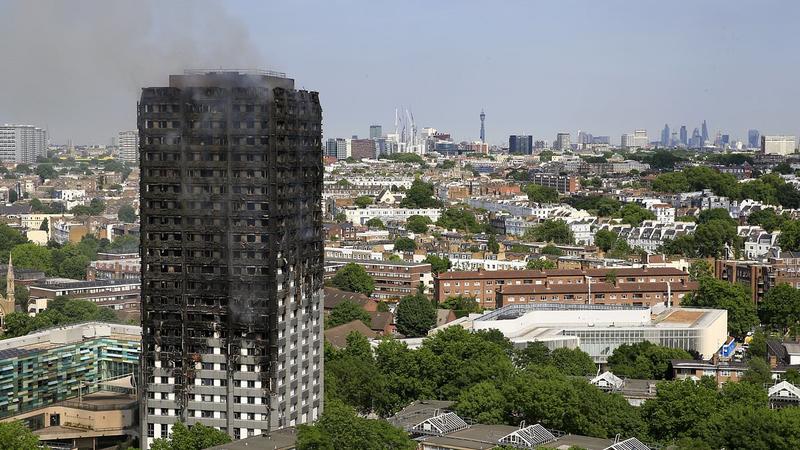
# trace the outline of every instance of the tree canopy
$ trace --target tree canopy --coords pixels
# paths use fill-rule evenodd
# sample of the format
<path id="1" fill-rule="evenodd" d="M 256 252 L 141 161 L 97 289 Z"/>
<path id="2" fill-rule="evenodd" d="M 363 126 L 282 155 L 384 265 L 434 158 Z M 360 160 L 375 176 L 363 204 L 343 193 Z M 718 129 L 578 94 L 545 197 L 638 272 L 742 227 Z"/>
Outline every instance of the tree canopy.
<path id="1" fill-rule="evenodd" d="M 434 189 L 432 184 L 424 182 L 419 179 L 415 179 L 412 183 L 411 187 L 406 191 L 406 195 L 401 201 L 400 206 L 404 208 L 435 208 L 440 206 L 440 202 L 434 198 Z"/>
<path id="2" fill-rule="evenodd" d="M 230 436 L 226 433 L 211 427 L 206 426 L 200 423 L 195 424 L 187 427 L 183 422 L 178 422 L 173 425 L 171 434 L 169 438 L 161 438 L 155 439 L 150 450 L 203 450 L 215 446 L 231 442 Z"/>
<path id="3" fill-rule="evenodd" d="M 445 272 L 451 268 L 451 261 L 446 257 L 440 257 L 434 254 L 430 254 L 422 261 L 430 264 L 432 273 L 436 275 L 440 274 Z"/>
<path id="4" fill-rule="evenodd" d="M 616 348 L 608 358 L 608 364 L 612 372 L 617 376 L 640 379 L 668 379 L 670 375 L 670 360 L 675 359 L 693 359 L 689 353 L 681 349 L 675 349 L 654 344 L 648 341 L 632 344 L 624 344 Z"/>
<path id="5" fill-rule="evenodd" d="M 396 326 L 398 332 L 408 337 L 418 337 L 426 335 L 428 331 L 436 325 L 436 309 L 428 298 L 424 294 L 416 293 L 418 294 L 403 297 L 398 304 L 396 314 Z"/>
<path id="6" fill-rule="evenodd" d="M 530 201 L 536 203 L 554 203 L 558 201 L 559 195 L 558 191 L 556 189 L 535 184 L 529 184 L 525 186 L 525 193 L 527 194 Z"/>
<path id="7" fill-rule="evenodd" d="M 6 328 L 3 338 L 22 336 L 38 330 L 55 326 L 91 321 L 112 322 L 119 322 L 113 310 L 99 306 L 91 301 L 76 299 L 61 296 L 49 301 L 46 309 L 32 317 L 25 312 L 15 312 L 8 315 L 5 320 Z"/>
<path id="8" fill-rule="evenodd" d="M 435 224 L 439 226 L 448 229 L 452 229 L 459 230 L 471 233 L 478 233 L 484 231 L 484 226 L 478 222 L 475 216 L 472 212 L 462 208 L 447 208 L 442 214 Z"/>
<path id="9" fill-rule="evenodd" d="M 425 233 L 428 229 L 428 225 L 433 223 L 430 218 L 426 216 L 416 215 L 411 215 L 406 221 L 406 228 L 410 231 L 417 233 Z"/>
<path id="10" fill-rule="evenodd" d="M 416 244 L 414 240 L 406 237 L 398 237 L 394 242 L 394 249 L 397 251 L 413 252 L 416 248 Z"/>
<path id="11" fill-rule="evenodd" d="M 545 242 L 568 245 L 574 244 L 574 236 L 568 224 L 562 220 L 558 219 L 557 220 L 549 219 L 537 225 L 528 229 L 523 236 L 523 240 L 538 242 Z"/>
<path id="12" fill-rule="evenodd" d="M 336 287 L 345 291 L 362 293 L 369 296 L 374 289 L 374 281 L 370 275 L 366 271 L 363 267 L 355 263 L 348 263 L 337 271 L 331 280 L 331 284 Z"/>
<path id="13" fill-rule="evenodd" d="M 14 421 L 0 423 L 0 447 L 4 450 L 29 450 L 39 448 L 39 439 L 22 421 Z"/>
<path id="14" fill-rule="evenodd" d="M 345 300 L 336 305 L 331 311 L 331 312 L 325 323 L 326 328 L 334 327 L 357 320 L 359 320 L 369 327 L 371 323 L 371 316 L 361 306 L 354 302 L 349 300 Z"/>

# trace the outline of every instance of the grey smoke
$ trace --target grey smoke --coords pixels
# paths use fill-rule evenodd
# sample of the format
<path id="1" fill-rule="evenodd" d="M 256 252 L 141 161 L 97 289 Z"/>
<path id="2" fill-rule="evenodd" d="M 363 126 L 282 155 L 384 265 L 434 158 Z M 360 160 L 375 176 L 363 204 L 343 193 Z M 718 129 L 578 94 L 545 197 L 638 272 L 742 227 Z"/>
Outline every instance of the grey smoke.
<path id="1" fill-rule="evenodd" d="M 105 144 L 120 130 L 136 128 L 136 104 L 142 87 L 168 84 L 168 74 L 180 73 L 187 68 L 265 68 L 266 64 L 243 23 L 228 13 L 223 2 L 211 0 L 127 1 L 92 0 L 68 1 L 46 0 L 10 0 L 0 3 L 0 52 L 5 60 L 0 75 L 0 122 L 28 123 L 49 128 L 52 143 L 65 143 L 69 138 L 76 144 L 88 143 Z"/>

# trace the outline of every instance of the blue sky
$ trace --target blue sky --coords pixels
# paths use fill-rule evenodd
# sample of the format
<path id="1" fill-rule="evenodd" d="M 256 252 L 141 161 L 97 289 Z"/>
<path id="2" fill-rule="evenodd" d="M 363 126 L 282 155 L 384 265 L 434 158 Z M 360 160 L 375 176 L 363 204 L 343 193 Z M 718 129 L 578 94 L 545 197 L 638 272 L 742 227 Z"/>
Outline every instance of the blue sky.
<path id="1" fill-rule="evenodd" d="M 771 133 L 800 133 L 800 116 L 796 110 L 800 99 L 800 2 L 794 1 L 556 1 L 413 1 L 407 2 L 305 1 L 284 5 L 260 2 L 233 3 L 232 10 L 247 22 L 268 63 L 292 74 L 301 85 L 320 91 L 324 103 L 326 136 L 365 135 L 371 121 L 392 127 L 395 106 L 410 105 L 420 126 L 433 126 L 466 139 L 478 138 L 480 108 L 486 109 L 488 140 L 495 144 L 506 140 L 509 133 L 529 133 L 551 141 L 559 130 L 575 133 L 581 129 L 618 140 L 620 133 L 643 127 L 656 139 L 665 122 L 675 128 L 684 123 L 691 129 L 706 118 L 713 135 L 718 129 L 744 139 L 749 126 Z"/>
<path id="2" fill-rule="evenodd" d="M 655 140 L 666 121 L 675 130 L 684 123 L 690 131 L 706 118 L 712 137 L 719 129 L 741 139 L 752 126 L 766 133 L 800 134 L 797 106 L 800 99 L 800 2 L 795 0 L 725 1 L 586 0 L 530 1 L 279 1 L 205 0 L 106 2 L 102 0 L 81 0 L 77 2 L 5 0 L 0 9 L 9 26 L 0 27 L 0 38 L 7 58 L 19 62 L 0 71 L 0 122 L 24 122 L 48 126 L 55 142 L 106 143 L 121 129 L 135 128 L 135 104 L 142 86 L 167 84 L 167 75 L 189 67 L 261 67 L 287 72 L 300 86 L 321 92 L 326 137 L 364 136 L 373 122 L 392 129 L 395 107 L 411 107 L 419 128 L 431 126 L 465 140 L 478 138 L 480 109 L 487 111 L 487 141 L 502 144 L 510 133 L 523 133 L 551 141 L 557 132 L 584 130 L 597 135 L 610 135 L 616 143 L 621 133 L 644 127 Z"/>

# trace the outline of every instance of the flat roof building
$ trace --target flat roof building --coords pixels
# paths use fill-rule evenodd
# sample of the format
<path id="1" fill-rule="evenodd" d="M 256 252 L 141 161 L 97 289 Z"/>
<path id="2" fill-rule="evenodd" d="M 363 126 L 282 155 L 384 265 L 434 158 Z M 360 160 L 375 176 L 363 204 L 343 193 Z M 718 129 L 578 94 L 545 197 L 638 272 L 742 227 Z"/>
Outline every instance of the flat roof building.
<path id="1" fill-rule="evenodd" d="M 727 311 L 711 309 L 659 308 L 607 305 L 574 305 L 539 303 L 507 306 L 468 320 L 456 323 L 470 330 L 500 330 L 516 347 L 524 347 L 533 342 L 541 342 L 551 349 L 564 347 L 579 348 L 587 353 L 598 363 L 606 363 L 607 359 L 619 345 L 648 341 L 668 347 L 695 351 L 709 359 L 727 340 Z"/>

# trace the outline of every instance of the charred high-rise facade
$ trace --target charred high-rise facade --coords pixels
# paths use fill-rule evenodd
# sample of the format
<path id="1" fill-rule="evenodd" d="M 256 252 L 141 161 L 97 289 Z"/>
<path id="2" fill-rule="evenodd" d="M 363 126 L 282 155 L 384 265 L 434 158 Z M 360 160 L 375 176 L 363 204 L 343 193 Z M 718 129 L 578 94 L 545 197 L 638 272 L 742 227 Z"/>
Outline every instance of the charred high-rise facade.
<path id="1" fill-rule="evenodd" d="M 140 138 L 141 200 L 142 314 L 143 335 L 140 385 L 143 447 L 148 449 L 154 438 L 167 437 L 174 422 L 201 423 L 224 430 L 237 439 L 315 420 L 322 412 L 323 389 L 322 302 L 323 275 L 321 110 L 317 93 L 294 89 L 294 81 L 279 73 L 189 72 L 169 77 L 169 86 L 143 89 L 137 112 Z"/>

